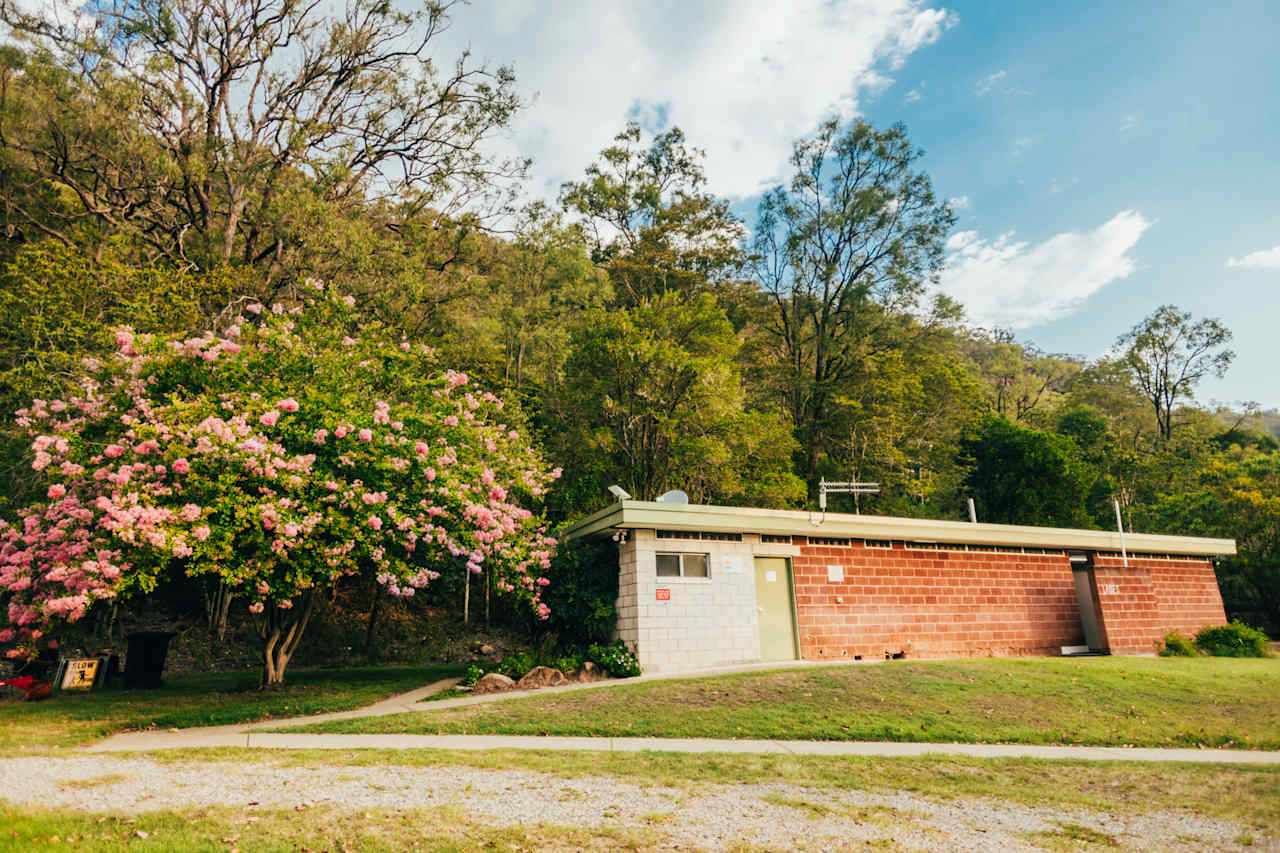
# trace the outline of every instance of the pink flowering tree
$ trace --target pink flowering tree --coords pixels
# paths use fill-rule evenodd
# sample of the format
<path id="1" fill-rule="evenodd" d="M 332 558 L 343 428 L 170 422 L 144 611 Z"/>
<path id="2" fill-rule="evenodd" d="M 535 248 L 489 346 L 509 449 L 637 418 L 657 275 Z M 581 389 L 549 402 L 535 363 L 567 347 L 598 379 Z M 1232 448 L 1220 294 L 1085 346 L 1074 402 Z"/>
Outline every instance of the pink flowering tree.
<path id="1" fill-rule="evenodd" d="M 166 340 L 117 331 L 118 353 L 106 363 L 87 362 L 80 393 L 67 399 L 35 401 L 17 420 L 31 436 L 31 465 L 48 499 L 23 509 L 13 523 L 0 522 L 0 593 L 7 606 L 0 638 L 10 656 L 30 656 L 63 624 L 82 618 L 98 601 L 148 593 L 174 573 L 213 577 L 251 614 L 262 640 L 263 685 L 279 683 L 307 625 L 317 594 L 346 575 L 371 576 L 390 596 L 409 597 L 446 572 L 489 572 L 499 593 L 523 601 L 545 620 L 549 611 L 540 599 L 554 543 L 533 509 L 554 477 L 496 395 L 473 388 L 466 375 L 440 367 L 430 347 L 393 339 L 376 324 L 362 322 L 350 298 L 339 298 L 311 281 L 313 297 L 292 309 L 246 302 L 211 333 L 185 340 Z"/>

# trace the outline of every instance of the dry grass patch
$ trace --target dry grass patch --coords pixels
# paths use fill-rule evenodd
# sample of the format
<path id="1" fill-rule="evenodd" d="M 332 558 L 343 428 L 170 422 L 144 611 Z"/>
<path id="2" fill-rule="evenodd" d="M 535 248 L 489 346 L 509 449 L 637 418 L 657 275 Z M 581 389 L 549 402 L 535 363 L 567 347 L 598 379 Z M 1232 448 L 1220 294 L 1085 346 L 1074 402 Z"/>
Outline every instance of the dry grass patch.
<path id="1" fill-rule="evenodd" d="M 457 853 L 484 849 L 496 853 L 537 853 L 568 850 L 599 851 L 653 849 L 654 837 L 645 828 L 625 829 L 615 826 L 571 827 L 543 824 L 501 829 L 475 821 L 459 809 L 449 807 L 415 810 L 376 810 L 350 814 L 332 809 L 308 809 L 303 820 L 296 811 L 264 811 L 256 809 L 191 809 L 150 814 L 134 818 L 44 809 L 0 807 L 0 853 L 38 850 L 117 851 L 123 849 L 145 853 L 227 852 L 234 849 L 256 853 L 294 853 L 301 849 L 375 853 L 406 850 Z"/>
<path id="2" fill-rule="evenodd" d="M 953 756 L 893 758 L 725 754 L 578 752 L 506 750 L 482 751 L 415 750 L 303 750 L 266 753 L 243 749 L 223 748 L 145 754 L 147 758 L 162 762 L 262 761 L 282 766 L 462 766 L 498 770 L 521 770 L 565 778 L 610 777 L 639 784 L 658 785 L 697 794 L 709 784 L 754 784 L 773 782 L 817 789 L 889 792 L 904 791 L 936 799 L 983 799 L 1066 809 L 1077 807 L 1097 812 L 1130 815 L 1169 811 L 1234 821 L 1266 837 L 1280 837 L 1280 765 L 1230 765 L 1163 762 L 1098 762 L 1028 759 L 982 759 Z"/>

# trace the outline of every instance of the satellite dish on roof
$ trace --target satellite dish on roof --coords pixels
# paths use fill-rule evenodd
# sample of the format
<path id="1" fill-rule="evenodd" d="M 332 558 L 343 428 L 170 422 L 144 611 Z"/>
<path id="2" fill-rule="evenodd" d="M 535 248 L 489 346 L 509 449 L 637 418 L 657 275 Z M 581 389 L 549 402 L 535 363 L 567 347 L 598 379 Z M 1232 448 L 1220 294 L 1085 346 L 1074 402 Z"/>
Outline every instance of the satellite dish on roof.
<path id="1" fill-rule="evenodd" d="M 687 493 L 678 489 L 673 489 L 656 498 L 656 502 L 661 502 L 677 504 L 689 504 L 689 499 Z"/>

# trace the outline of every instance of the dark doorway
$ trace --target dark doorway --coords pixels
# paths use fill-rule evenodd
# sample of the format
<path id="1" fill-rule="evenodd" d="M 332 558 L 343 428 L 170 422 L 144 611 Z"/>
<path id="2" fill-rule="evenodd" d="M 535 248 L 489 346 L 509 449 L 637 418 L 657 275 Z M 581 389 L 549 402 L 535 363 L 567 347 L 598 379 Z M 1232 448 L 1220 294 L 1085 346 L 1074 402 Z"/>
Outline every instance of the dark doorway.
<path id="1" fill-rule="evenodd" d="M 1070 552 L 1069 556 L 1085 642 L 1091 653 L 1106 653 L 1107 649 L 1100 618 L 1100 610 L 1092 554 L 1087 552 Z"/>

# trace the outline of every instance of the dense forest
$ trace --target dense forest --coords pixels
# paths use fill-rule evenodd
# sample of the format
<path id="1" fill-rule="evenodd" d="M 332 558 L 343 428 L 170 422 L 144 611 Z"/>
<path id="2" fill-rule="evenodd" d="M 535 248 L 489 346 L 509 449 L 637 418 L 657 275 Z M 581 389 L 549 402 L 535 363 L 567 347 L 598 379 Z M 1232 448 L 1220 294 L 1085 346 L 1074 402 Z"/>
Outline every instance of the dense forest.
<path id="1" fill-rule="evenodd" d="M 1234 537 L 1241 553 L 1217 566 L 1229 615 L 1280 628 L 1280 412 L 1204 407 L 1194 397 L 1200 380 L 1229 370 L 1231 332 L 1220 323 L 1158 303 L 1100 359 L 1045 352 L 1004 330 L 977 327 L 936 287 L 954 214 L 934 190 L 907 129 L 835 117 L 795 143 L 788 180 L 765 194 L 749 223 L 706 187 L 703 152 L 676 127 L 652 134 L 631 123 L 552 200 L 528 202 L 525 161 L 492 144 L 529 104 L 512 70 L 435 54 L 448 6 L 408 14 L 378 0 L 354 0 L 335 18 L 314 3 L 111 2 L 65 22 L 0 5 L 10 35 L 0 53 L 0 408 L 7 413 L 63 393 L 84 358 L 108 355 L 120 326 L 138 333 L 197 334 L 245 299 L 289 305 L 314 278 L 355 294 L 365 316 L 499 393 L 563 474 L 547 496 L 546 514 L 561 523 L 602 507 L 612 483 L 645 500 L 679 487 L 695 501 L 774 507 L 812 506 L 820 478 L 879 482 L 880 494 L 832 498 L 837 511 L 963 519 L 971 496 L 982 521 L 1105 528 L 1115 526 L 1114 500 L 1132 531 Z M 30 499 L 30 451 L 6 417 L 2 515 Z"/>

